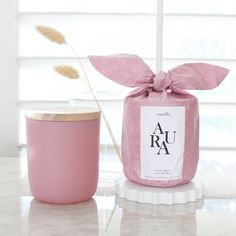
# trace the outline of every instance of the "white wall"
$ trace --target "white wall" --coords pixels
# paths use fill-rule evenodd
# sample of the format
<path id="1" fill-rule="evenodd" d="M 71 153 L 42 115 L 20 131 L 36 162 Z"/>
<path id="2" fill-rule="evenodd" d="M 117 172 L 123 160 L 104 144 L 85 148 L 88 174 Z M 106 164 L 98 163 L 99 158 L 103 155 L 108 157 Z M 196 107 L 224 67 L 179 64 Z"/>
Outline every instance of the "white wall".
<path id="1" fill-rule="evenodd" d="M 17 106 L 18 90 L 18 70 L 17 66 L 18 46 L 18 25 L 17 18 L 18 4 L 18 0 L 0 0 L 0 157 L 9 157 L 18 155 L 17 147 L 18 139 L 18 110 Z"/>

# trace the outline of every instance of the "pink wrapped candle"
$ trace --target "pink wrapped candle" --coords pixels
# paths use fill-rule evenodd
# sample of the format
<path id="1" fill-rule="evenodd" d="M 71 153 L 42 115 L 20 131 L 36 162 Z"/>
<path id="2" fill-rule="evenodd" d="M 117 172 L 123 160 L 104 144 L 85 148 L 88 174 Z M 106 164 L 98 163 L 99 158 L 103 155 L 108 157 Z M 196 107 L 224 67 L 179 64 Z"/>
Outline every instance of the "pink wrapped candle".
<path id="1" fill-rule="evenodd" d="M 128 95 L 124 102 L 123 126 L 122 137 L 122 153 L 124 172 L 127 178 L 138 183 L 149 186 L 168 187 L 187 183 L 192 180 L 196 172 L 199 155 L 199 122 L 198 101 L 196 97 L 185 91 L 192 89 L 202 90 L 215 88 L 221 83 L 228 73 L 227 69 L 217 66 L 204 63 L 191 63 L 178 66 L 168 71 L 167 73 L 162 71 L 155 75 L 147 65 L 138 56 L 126 54 L 106 56 L 90 56 L 90 61 L 97 70 L 105 76 L 118 83 L 125 86 L 137 88 Z"/>

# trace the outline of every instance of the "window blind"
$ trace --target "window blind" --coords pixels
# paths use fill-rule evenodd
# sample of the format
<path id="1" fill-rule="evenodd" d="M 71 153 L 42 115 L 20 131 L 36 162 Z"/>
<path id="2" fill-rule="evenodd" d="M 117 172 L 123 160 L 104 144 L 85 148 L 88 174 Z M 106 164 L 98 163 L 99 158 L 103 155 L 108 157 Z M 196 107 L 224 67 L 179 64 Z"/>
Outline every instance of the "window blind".
<path id="1" fill-rule="evenodd" d="M 119 53 L 134 53 L 142 56 L 150 66 L 155 67 L 156 25 L 155 19 L 156 5 L 156 0 L 150 0 L 148 4 L 143 0 L 123 0 L 118 2 L 113 0 L 91 1 L 84 0 L 38 1 L 20 0 L 20 7 L 19 11 L 20 27 L 19 57 L 20 73 L 19 99 L 20 111 L 20 132 L 19 143 L 25 144 L 25 132 L 23 110 L 28 108 L 58 105 L 63 106 L 69 106 L 68 100 L 75 98 L 81 99 L 85 97 L 84 101 L 79 101 L 80 105 L 95 105 L 90 97 L 86 96 L 86 89 L 80 81 L 69 81 L 59 76 L 53 72 L 52 67 L 58 64 L 69 64 L 81 70 L 71 50 L 65 46 L 59 46 L 44 39 L 34 30 L 34 26 L 38 24 L 51 26 L 62 32 L 66 38 L 75 48 L 95 89 L 99 92 L 100 99 L 105 100 L 102 104 L 116 136 L 117 140 L 120 140 L 121 128 L 122 99 L 127 92 L 127 88 L 118 85 L 110 81 L 102 76 L 91 66 L 86 57 L 88 55 L 95 55 Z M 111 144 L 111 141 L 104 125 L 102 125 L 101 144 Z"/>
<path id="2" fill-rule="evenodd" d="M 236 3 L 230 0 L 222 1 L 215 1 L 211 0 L 203 1 L 190 0 L 190 1 L 183 0 L 179 1 L 168 0 L 164 2 L 163 49 L 163 68 L 167 69 L 182 63 L 198 62 L 200 61 L 215 64 L 229 68 L 231 72 L 224 82 L 217 88 L 211 91 L 190 91 L 199 98 L 200 104 L 200 148 L 210 150 L 236 150 L 236 144 L 235 108 L 236 102 L 235 90 L 236 82 L 234 78 L 235 74 L 236 44 L 235 45 L 236 34 L 232 30 L 236 25 L 236 15 L 234 15 Z"/>
<path id="3" fill-rule="evenodd" d="M 76 49 L 96 90 L 105 95 L 101 95 L 107 110 L 108 118 L 114 128 L 117 139 L 119 139 L 121 127 L 117 124 L 121 123 L 122 114 L 122 99 L 127 91 L 124 87 L 117 85 L 98 74 L 86 59 L 86 55 L 103 55 L 117 53 L 127 53 L 138 54 L 154 69 L 162 67 L 165 71 L 179 64 L 199 61 L 217 64 L 229 68 L 231 72 L 228 77 L 220 87 L 211 91 L 192 91 L 200 100 L 201 128 L 200 145 L 202 149 L 213 150 L 221 149 L 236 150 L 236 104 L 234 70 L 236 63 L 236 34 L 233 29 L 236 25 L 236 2 L 232 0 L 218 1 L 214 0 L 183 0 L 179 1 L 169 0 L 124 0 L 120 1 L 110 0 L 93 1 L 89 0 L 53 0 L 49 1 L 20 0 L 19 15 L 19 81 L 19 103 L 20 131 L 19 144 L 25 143 L 23 110 L 27 108 L 58 105 L 63 106 L 69 106 L 69 99 L 74 97 L 83 98 L 86 91 L 82 84 L 78 81 L 72 82 L 60 77 L 52 71 L 52 66 L 59 64 L 70 64 L 80 70 L 79 66 L 70 50 L 64 46 L 59 46 L 40 37 L 34 30 L 35 25 L 42 24 L 54 27 L 63 33 L 67 39 Z M 111 143 L 109 136 L 104 134 L 103 143 Z M 92 104 L 92 100 L 88 98 L 83 100 L 85 104 Z"/>

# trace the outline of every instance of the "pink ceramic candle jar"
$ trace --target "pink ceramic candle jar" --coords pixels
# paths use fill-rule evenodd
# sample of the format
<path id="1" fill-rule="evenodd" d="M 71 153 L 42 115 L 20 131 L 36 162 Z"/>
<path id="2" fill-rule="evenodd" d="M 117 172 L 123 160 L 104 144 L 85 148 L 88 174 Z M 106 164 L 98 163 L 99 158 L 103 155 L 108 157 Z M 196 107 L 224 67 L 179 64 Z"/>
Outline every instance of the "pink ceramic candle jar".
<path id="1" fill-rule="evenodd" d="M 90 199 L 96 191 L 98 178 L 99 144 L 100 116 L 100 111 L 93 108 L 70 108 L 65 110 L 58 109 L 47 111 L 30 111 L 26 112 L 27 130 L 28 164 L 28 172 L 30 188 L 33 196 L 41 201 L 52 203 L 63 204 L 80 202 Z"/>

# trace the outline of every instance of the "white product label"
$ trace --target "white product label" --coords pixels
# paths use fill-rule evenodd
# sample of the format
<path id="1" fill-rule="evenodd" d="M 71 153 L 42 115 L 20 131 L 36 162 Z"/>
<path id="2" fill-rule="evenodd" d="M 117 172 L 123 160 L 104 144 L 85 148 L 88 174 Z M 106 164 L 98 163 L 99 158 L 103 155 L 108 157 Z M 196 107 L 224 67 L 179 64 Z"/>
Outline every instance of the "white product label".
<path id="1" fill-rule="evenodd" d="M 185 127 L 185 106 L 141 106 L 140 130 L 141 128 L 140 136 L 141 168 L 141 178 L 151 180 L 176 180 L 182 178 L 183 161 L 184 153 Z"/>

